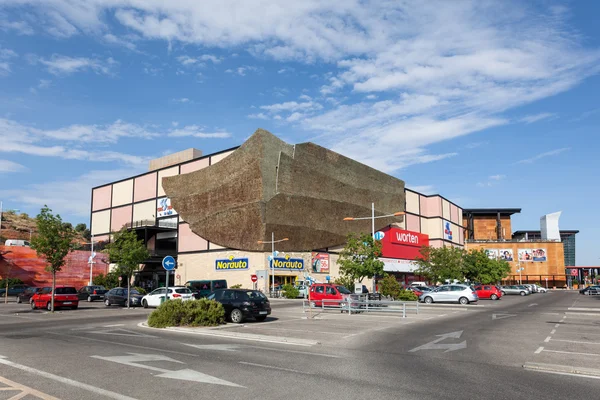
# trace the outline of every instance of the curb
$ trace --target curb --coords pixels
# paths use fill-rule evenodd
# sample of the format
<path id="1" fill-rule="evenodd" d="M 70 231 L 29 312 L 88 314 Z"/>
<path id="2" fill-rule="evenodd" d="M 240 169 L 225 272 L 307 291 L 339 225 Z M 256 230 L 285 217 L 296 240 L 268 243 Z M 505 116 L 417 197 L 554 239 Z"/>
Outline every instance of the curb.
<path id="1" fill-rule="evenodd" d="M 301 346 L 307 346 L 307 347 L 322 344 L 318 341 L 305 339 L 277 336 L 273 336 L 233 332 L 225 332 L 221 329 L 207 328 L 198 327 L 200 328 L 173 327 L 161 328 L 153 328 L 148 326 L 146 322 L 141 322 L 137 325 L 143 328 L 173 332 L 217 337 L 221 338 L 236 339 L 265 342 L 278 343 Z"/>
<path id="2" fill-rule="evenodd" d="M 534 363 L 527 362 L 523 366 L 524 369 L 530 370 L 551 372 L 575 374 L 579 375 L 594 376 L 600 377 L 600 369 L 583 368 L 571 366 L 550 364 Z"/>

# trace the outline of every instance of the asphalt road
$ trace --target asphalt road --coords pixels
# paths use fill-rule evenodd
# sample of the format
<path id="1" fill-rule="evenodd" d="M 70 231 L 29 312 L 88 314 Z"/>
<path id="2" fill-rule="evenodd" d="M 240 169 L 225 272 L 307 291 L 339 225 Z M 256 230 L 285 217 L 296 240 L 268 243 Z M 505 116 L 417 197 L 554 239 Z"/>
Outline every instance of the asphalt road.
<path id="1" fill-rule="evenodd" d="M 301 399 L 317 397 L 331 399 L 523 399 L 572 399 L 595 398 L 600 378 L 600 365 L 594 363 L 600 351 L 600 302 L 572 293 L 557 292 L 523 297 L 511 296 L 496 302 L 480 300 L 480 305 L 455 309 L 441 307 L 425 310 L 418 316 L 402 319 L 392 316 L 332 315 L 316 322 L 302 317 L 300 305 L 292 302 L 273 302 L 273 316 L 267 324 L 248 323 L 248 330 L 266 335 L 276 327 L 278 335 L 306 330 L 306 338 L 319 334 L 330 339 L 311 346 L 242 338 L 220 337 L 218 329 L 210 336 L 150 329 L 138 325 L 150 311 L 141 309 L 104 308 L 100 303 L 82 304 L 79 310 L 50 314 L 15 304 L 0 304 L 0 399 L 8 399 L 22 392 L 23 398 L 66 399 L 166 399 L 189 398 L 240 399 Z M 581 374 L 582 368 L 589 368 L 589 377 Z"/>

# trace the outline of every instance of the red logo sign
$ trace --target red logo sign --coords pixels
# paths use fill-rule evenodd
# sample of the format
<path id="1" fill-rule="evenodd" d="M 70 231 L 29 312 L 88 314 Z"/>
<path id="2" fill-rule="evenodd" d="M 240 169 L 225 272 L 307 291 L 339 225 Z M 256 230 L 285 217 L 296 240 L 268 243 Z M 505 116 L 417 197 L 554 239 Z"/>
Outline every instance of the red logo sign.
<path id="1" fill-rule="evenodd" d="M 257 279 L 257 275 L 253 274 L 251 276 L 251 281 L 253 282 L 257 282 L 258 278 Z"/>
<path id="2" fill-rule="evenodd" d="M 392 243 L 411 246 L 420 247 L 426 243 L 422 240 L 424 235 L 418 233 L 409 231 L 392 229 L 387 233 L 392 236 L 390 236 L 390 242 Z M 424 239 L 426 239 L 428 243 L 428 237 Z"/>
<path id="3" fill-rule="evenodd" d="M 399 229 L 394 227 L 381 230 L 386 234 L 382 240 L 382 256 L 388 258 L 392 258 L 409 260 L 413 260 L 420 257 L 420 249 L 424 246 L 429 246 L 429 236 L 421 233 Z"/>

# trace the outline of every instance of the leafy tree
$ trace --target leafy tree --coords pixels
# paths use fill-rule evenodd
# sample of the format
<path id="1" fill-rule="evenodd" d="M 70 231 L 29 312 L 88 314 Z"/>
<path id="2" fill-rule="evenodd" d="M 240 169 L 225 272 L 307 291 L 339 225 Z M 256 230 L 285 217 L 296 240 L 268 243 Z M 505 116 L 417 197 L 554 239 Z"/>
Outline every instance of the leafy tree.
<path id="1" fill-rule="evenodd" d="M 400 291 L 401 291 L 401 287 L 400 283 L 396 279 L 394 275 L 388 274 L 381 280 L 379 285 L 380 291 L 383 296 L 388 296 L 394 299 L 399 297 Z"/>
<path id="2" fill-rule="evenodd" d="M 439 248 L 435 248 L 427 246 L 423 246 L 420 251 L 421 256 L 414 260 L 418 267 L 414 274 L 425 276 L 430 282 L 442 282 L 446 279 L 451 279 L 463 280 L 465 275 L 464 270 L 463 256 L 465 252 L 462 248 L 447 246 Z"/>
<path id="3" fill-rule="evenodd" d="M 103 286 L 108 289 L 111 289 L 118 286 L 119 284 L 118 279 L 118 275 L 117 273 L 113 271 L 106 274 L 107 275 L 101 274 L 98 275 L 93 278 L 93 284 Z"/>
<path id="4" fill-rule="evenodd" d="M 73 225 L 69 222 L 65 222 L 62 224 L 64 224 L 66 228 L 73 230 Z"/>
<path id="5" fill-rule="evenodd" d="M 355 281 L 353 277 L 346 275 L 341 275 L 335 279 L 333 283 L 340 285 L 344 287 L 352 292 L 354 291 L 354 285 Z"/>
<path id="6" fill-rule="evenodd" d="M 87 228 L 86 224 L 84 223 L 78 223 L 75 227 L 75 231 L 80 233 L 85 231 Z"/>
<path id="7" fill-rule="evenodd" d="M 85 229 L 82 233 L 83 238 L 86 240 L 91 241 L 91 233 L 89 229 Z"/>
<path id="8" fill-rule="evenodd" d="M 52 273 L 52 283 L 51 312 L 54 312 L 54 295 L 56 284 L 56 273 L 60 272 L 66 261 L 66 256 L 72 251 L 74 243 L 75 233 L 70 224 L 64 223 L 59 215 L 53 215 L 52 210 L 45 205 L 36 218 L 37 229 L 38 235 L 31 240 L 31 248 L 35 250 L 40 257 L 45 257 L 47 264 L 46 270 Z"/>
<path id="9" fill-rule="evenodd" d="M 496 283 L 507 277 L 511 270 L 511 268 L 508 262 L 502 260 L 490 259 L 484 250 L 472 250 L 464 254 L 464 263 L 465 277 L 471 281 L 472 281 L 484 284 L 491 284 Z"/>
<path id="10" fill-rule="evenodd" d="M 366 277 L 371 277 L 384 274 L 384 263 L 377 258 L 381 255 L 382 246 L 381 241 L 374 239 L 371 234 L 367 234 L 363 233 L 359 235 L 351 233 L 347 238 L 347 242 L 345 247 L 340 253 L 338 264 L 340 264 L 340 273 L 352 278 L 355 281 L 361 282 Z M 352 291 L 353 287 L 348 289 Z"/>
<path id="11" fill-rule="evenodd" d="M 130 308 L 130 284 L 133 273 L 139 270 L 140 264 L 150 257 L 150 255 L 143 241 L 138 239 L 137 234 L 133 231 L 129 231 L 125 228 L 114 234 L 113 240 L 106 248 L 110 262 L 118 265 L 117 273 L 127 276 L 127 307 Z"/>
<path id="12" fill-rule="evenodd" d="M 290 284 L 287 284 L 283 285 L 283 293 L 284 297 L 290 299 L 294 299 L 298 297 L 300 292 L 299 291 L 299 290 L 292 285 Z"/>

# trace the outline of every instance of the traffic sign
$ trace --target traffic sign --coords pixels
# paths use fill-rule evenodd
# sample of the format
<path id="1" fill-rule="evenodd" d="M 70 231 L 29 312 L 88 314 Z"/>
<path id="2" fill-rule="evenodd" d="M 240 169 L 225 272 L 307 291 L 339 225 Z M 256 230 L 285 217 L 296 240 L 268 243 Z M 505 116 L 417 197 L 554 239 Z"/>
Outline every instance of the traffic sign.
<path id="1" fill-rule="evenodd" d="M 328 274 L 325 278 L 327 281 L 328 282 L 329 282 L 331 278 Z"/>
<path id="2" fill-rule="evenodd" d="M 176 264 L 174 257 L 170 256 L 165 256 L 162 261 L 162 265 L 165 270 L 170 271 L 174 269 Z"/>
<path id="3" fill-rule="evenodd" d="M 251 281 L 253 282 L 257 282 L 258 278 L 257 275 L 253 274 L 251 276 Z"/>
<path id="4" fill-rule="evenodd" d="M 120 277 L 119 275 L 118 280 L 121 281 L 122 279 L 121 275 Z"/>
<path id="5" fill-rule="evenodd" d="M 376 233 L 375 231 L 374 238 L 376 240 L 381 240 L 383 239 L 385 235 L 384 232 L 378 231 Z"/>
<path id="6" fill-rule="evenodd" d="M 180 279 L 181 278 L 179 274 L 177 274 L 176 277 L 178 279 Z"/>

